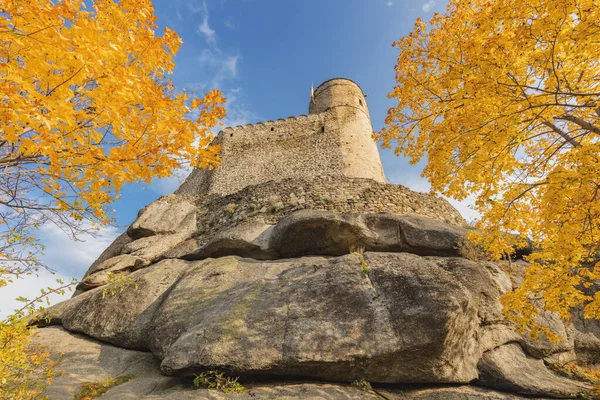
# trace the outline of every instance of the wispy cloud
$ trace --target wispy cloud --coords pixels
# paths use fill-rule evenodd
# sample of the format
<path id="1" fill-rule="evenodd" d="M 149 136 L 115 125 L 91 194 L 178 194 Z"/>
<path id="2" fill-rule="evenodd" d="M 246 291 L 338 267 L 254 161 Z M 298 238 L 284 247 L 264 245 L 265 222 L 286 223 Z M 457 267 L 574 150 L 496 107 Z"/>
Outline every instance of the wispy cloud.
<path id="1" fill-rule="evenodd" d="M 225 81 L 231 80 L 238 77 L 238 64 L 241 58 L 239 55 L 226 55 L 219 48 L 215 49 L 205 49 L 198 58 L 199 63 L 213 73 L 213 77 L 209 85 L 212 87 L 220 88 Z"/>
<path id="2" fill-rule="evenodd" d="M 55 288 L 60 286 L 55 279 L 60 279 L 67 283 L 71 282 L 71 277 L 60 273 L 53 275 L 49 272 L 45 271 L 41 271 L 38 275 L 32 275 L 16 280 L 4 287 L 0 288 L 0 320 L 4 320 L 7 317 L 23 307 L 25 303 L 15 300 L 19 297 L 23 297 L 32 300 L 41 295 L 41 289 Z M 68 291 L 63 295 L 50 295 L 48 299 L 51 305 L 60 301 L 65 300 L 72 296 L 72 292 Z"/>
<path id="3" fill-rule="evenodd" d="M 394 5 L 393 1 L 390 0 L 386 2 L 386 4 L 388 7 L 392 7 Z"/>
<path id="4" fill-rule="evenodd" d="M 435 4 L 436 3 L 432 0 L 430 0 L 423 4 L 422 9 L 424 12 L 428 12 L 432 9 Z"/>
<path id="5" fill-rule="evenodd" d="M 197 28 L 198 33 L 203 35 L 205 38 L 208 44 L 213 45 L 211 46 L 216 46 L 216 31 L 210 27 L 208 20 L 208 14 L 206 13 L 203 18 L 202 22 Z"/>
<path id="6" fill-rule="evenodd" d="M 78 236 L 78 241 L 74 241 L 57 226 L 52 224 L 41 227 L 39 233 L 42 241 L 46 247 L 43 258 L 44 263 L 54 270 L 76 278 L 81 278 L 87 269 L 106 247 L 112 243 L 115 238 L 119 235 L 121 230 L 117 227 L 111 226 L 101 228 L 93 235 L 86 234 Z M 83 228 L 91 228 L 91 224 L 86 223 Z"/>
<path id="7" fill-rule="evenodd" d="M 207 4 L 205 0 L 203 0 L 201 4 L 197 6 L 194 2 L 189 2 L 187 6 L 191 14 L 198 14 L 202 17 L 202 22 L 196 26 L 196 30 L 197 34 L 203 36 L 208 44 L 216 48 L 217 42 L 217 35 L 215 30 L 210 26 L 209 19 L 209 13 Z"/>
<path id="8" fill-rule="evenodd" d="M 257 114 L 250 110 L 248 106 L 243 102 L 242 89 L 236 88 L 230 90 L 225 93 L 227 100 L 226 109 L 227 107 L 227 115 L 223 122 L 225 126 L 231 126 L 244 125 L 250 123 L 254 123 L 260 120 L 260 118 Z"/>

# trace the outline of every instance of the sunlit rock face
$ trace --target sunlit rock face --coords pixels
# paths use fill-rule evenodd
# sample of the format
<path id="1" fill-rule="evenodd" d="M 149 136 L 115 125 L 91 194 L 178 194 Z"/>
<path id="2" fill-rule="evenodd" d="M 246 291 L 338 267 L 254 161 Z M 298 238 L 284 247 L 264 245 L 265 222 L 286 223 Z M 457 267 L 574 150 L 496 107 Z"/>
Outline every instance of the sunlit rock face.
<path id="1" fill-rule="evenodd" d="M 92 264 L 72 298 L 48 309 L 51 327 L 44 327 L 38 340 L 56 354 L 64 350 L 69 362 L 62 365 L 74 378 L 56 380 L 47 393 L 53 399 L 67 398 L 91 375 L 103 376 L 130 370 L 133 380 L 108 391 L 103 398 L 213 398 L 210 391 L 190 389 L 190 377 L 209 369 L 221 370 L 249 382 L 249 393 L 234 398 L 364 399 L 369 398 L 410 399 L 517 399 L 522 395 L 540 398 L 573 398 L 589 389 L 585 384 L 555 375 L 544 362 L 583 359 L 591 363 L 600 350 L 600 330 L 576 318 L 568 325 L 549 312 L 539 321 L 561 335 L 558 342 L 536 341 L 516 331 L 503 315 L 500 296 L 515 287 L 528 264 L 515 259 L 510 270 L 491 262 L 475 262 L 463 257 L 462 245 L 468 231 L 460 214 L 445 200 L 383 182 L 379 160 L 363 150 L 371 147 L 367 105 L 357 85 L 347 80 L 331 80 L 315 91 L 309 117 L 221 132 L 217 140 L 225 140 L 223 165 L 212 172 L 195 172 L 176 193 L 161 198 L 142 209 L 133 224 Z M 278 155 L 237 154 L 247 139 L 245 130 L 272 132 L 282 150 Z M 321 160 L 317 166 L 299 168 L 298 159 L 283 159 L 302 143 L 306 163 Z M 328 161 L 311 142 L 335 140 L 327 145 L 342 152 Z M 376 392 L 360 391 L 348 383 L 365 380 L 372 384 Z M 271 162 L 278 173 L 253 173 Z M 341 145 L 338 140 L 351 141 L 350 134 L 362 135 L 359 143 Z M 335 113 L 335 129 L 324 116 Z M 527 254 L 527 249 L 515 249 L 515 258 Z M 123 283 L 107 296 L 115 281 Z M 310 125 L 314 132 L 296 130 Z"/>

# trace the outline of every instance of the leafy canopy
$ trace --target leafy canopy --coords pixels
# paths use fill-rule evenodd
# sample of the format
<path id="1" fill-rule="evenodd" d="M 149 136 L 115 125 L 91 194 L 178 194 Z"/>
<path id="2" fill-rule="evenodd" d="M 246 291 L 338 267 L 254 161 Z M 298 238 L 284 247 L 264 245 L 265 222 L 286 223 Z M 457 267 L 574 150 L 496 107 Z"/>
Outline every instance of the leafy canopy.
<path id="1" fill-rule="evenodd" d="M 0 5 L 0 192 L 0 254 L 0 287 L 13 277 L 29 272 L 39 263 L 36 253 L 36 228 L 47 223 L 55 223 L 73 237 L 90 227 L 89 221 L 107 224 L 106 206 L 113 201 L 124 183 L 145 181 L 168 176 L 185 161 L 203 168 L 217 166 L 219 147 L 209 145 L 212 138 L 210 131 L 225 114 L 221 92 L 213 90 L 200 99 L 176 90 L 168 78 L 175 65 L 173 59 L 182 42 L 174 30 L 166 28 L 162 36 L 155 35 L 156 27 L 152 4 L 149 0 L 92 1 L 76 0 L 5 0 Z"/>
<path id="2" fill-rule="evenodd" d="M 175 32 L 167 28 L 161 36 L 157 36 L 154 11 L 150 0 L 54 0 L 2 0 L 0 4 L 0 288 L 23 275 L 31 274 L 41 266 L 38 254 L 42 247 L 36 239 L 37 228 L 53 222 L 73 237 L 111 221 L 106 210 L 123 184 L 168 176 L 185 162 L 207 169 L 219 164 L 218 147 L 208 145 L 212 139 L 210 131 L 225 114 L 221 92 L 214 90 L 199 98 L 176 91 L 168 77 L 174 69 L 174 57 L 182 41 Z M 59 281 L 59 287 L 42 291 L 34 300 L 20 299 L 25 302 L 24 309 L 0 323 L 0 398 L 40 399 L 45 385 L 56 373 L 48 352 L 29 343 L 31 330 L 23 316 L 51 293 L 62 293 L 69 285 Z"/>
<path id="3" fill-rule="evenodd" d="M 483 216 L 477 225 L 485 237 L 479 239 L 494 257 L 509 253 L 514 240 L 507 233 L 519 233 L 521 242 L 527 235 L 535 241 L 536 251 L 528 258 L 532 264 L 521 287 L 503 297 L 508 316 L 535 335 L 544 332 L 535 322 L 540 304 L 568 319 L 570 309 L 583 304 L 586 318 L 600 318 L 600 294 L 592 288 L 593 280 L 600 278 L 600 42 L 600 0 L 451 0 L 444 15 L 435 14 L 429 24 L 417 19 L 413 32 L 394 44 L 400 51 L 396 68 L 397 87 L 388 95 L 399 103 L 389 110 L 385 129 L 378 133 L 383 145 L 407 156 L 415 164 L 427 155 L 427 163 L 423 173 L 435 191 L 460 200 L 472 195 L 476 198 L 475 207 Z"/>

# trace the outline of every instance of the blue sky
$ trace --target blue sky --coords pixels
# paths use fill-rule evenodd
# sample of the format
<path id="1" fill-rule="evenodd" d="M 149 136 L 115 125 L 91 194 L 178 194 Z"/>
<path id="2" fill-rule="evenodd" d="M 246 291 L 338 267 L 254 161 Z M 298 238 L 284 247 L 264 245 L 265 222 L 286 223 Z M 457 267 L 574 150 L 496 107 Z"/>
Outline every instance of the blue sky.
<path id="1" fill-rule="evenodd" d="M 177 87 L 193 90 L 199 95 L 215 87 L 223 91 L 228 100 L 226 125 L 237 125 L 307 113 L 311 84 L 317 85 L 328 79 L 338 77 L 350 78 L 360 85 L 367 96 L 374 130 L 382 129 L 388 108 L 394 104 L 386 97 L 394 85 L 394 67 L 398 52 L 391 44 L 411 31 L 417 17 L 429 20 L 434 13 L 444 11 L 446 0 L 155 0 L 154 4 L 160 33 L 165 26 L 176 30 L 183 39 L 183 44 L 177 56 L 173 81 Z M 79 242 L 72 242 L 56 228 L 49 226 L 41 229 L 41 237 L 47 248 L 44 260 L 63 279 L 80 278 L 100 252 L 134 220 L 139 209 L 164 194 L 172 192 L 180 182 L 175 177 L 144 185 L 130 185 L 124 189 L 121 199 L 113 205 L 117 226 L 103 229 L 96 238 L 85 237 Z M 406 160 L 395 156 L 389 151 L 382 151 L 381 156 L 386 176 L 391 183 L 400 183 L 419 191 L 428 191 L 428 183 L 420 177 L 422 165 L 411 166 Z M 55 277 L 44 274 L 37 278 L 22 281 L 0 290 L 0 318 L 18 305 L 11 300 L 20 295 L 33 297 L 41 286 L 51 285 Z M 474 216 L 463 203 L 459 208 L 468 219 Z M 179 178 L 185 178 L 186 171 L 182 171 Z"/>

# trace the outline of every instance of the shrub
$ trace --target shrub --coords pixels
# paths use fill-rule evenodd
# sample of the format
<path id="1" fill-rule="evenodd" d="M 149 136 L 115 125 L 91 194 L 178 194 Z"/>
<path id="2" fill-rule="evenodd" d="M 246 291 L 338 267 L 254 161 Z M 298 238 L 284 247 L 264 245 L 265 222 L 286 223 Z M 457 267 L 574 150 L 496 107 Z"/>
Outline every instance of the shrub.
<path id="1" fill-rule="evenodd" d="M 238 381 L 239 377 L 233 378 L 225 376 L 224 372 L 216 370 L 210 370 L 197 375 L 193 381 L 194 386 L 198 387 L 202 386 L 211 389 L 219 390 L 224 393 L 243 393 L 247 391 Z"/>

